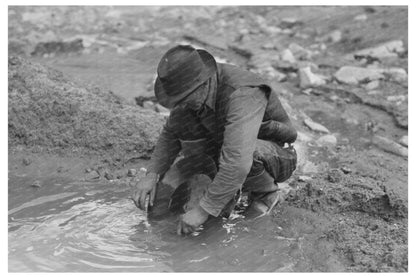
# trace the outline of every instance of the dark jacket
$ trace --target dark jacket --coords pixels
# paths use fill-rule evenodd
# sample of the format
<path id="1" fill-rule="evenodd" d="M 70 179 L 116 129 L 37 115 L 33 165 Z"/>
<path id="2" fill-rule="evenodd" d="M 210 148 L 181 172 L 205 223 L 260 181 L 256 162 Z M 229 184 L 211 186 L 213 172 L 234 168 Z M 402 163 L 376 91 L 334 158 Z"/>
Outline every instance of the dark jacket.
<path id="1" fill-rule="evenodd" d="M 201 206 L 211 214 L 217 216 L 221 210 L 243 183 L 251 167 L 256 139 L 270 140 L 279 144 L 292 143 L 296 140 L 297 133 L 293 127 L 287 114 L 280 102 L 276 92 L 260 77 L 252 73 L 227 64 L 218 64 L 218 71 L 215 88 L 210 91 L 203 110 L 196 112 L 184 109 L 173 109 L 160 137 L 151 160 L 149 171 L 162 174 L 167 171 L 181 149 L 181 140 L 192 140 L 206 138 L 208 142 L 208 147 L 205 152 L 216 161 L 219 171 L 205 196 L 201 200 Z"/>

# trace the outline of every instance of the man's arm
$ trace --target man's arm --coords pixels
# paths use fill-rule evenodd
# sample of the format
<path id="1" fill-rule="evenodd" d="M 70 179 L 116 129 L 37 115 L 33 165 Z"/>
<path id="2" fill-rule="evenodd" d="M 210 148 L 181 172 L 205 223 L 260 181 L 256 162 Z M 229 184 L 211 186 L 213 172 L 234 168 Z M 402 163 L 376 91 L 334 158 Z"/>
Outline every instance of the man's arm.
<path id="1" fill-rule="evenodd" d="M 265 111 L 267 103 L 267 98 L 264 92 L 258 88 L 253 88 L 245 87 L 236 91 L 231 95 L 226 117 L 226 121 L 223 144 L 219 162 L 219 171 L 201 200 L 200 205 L 205 211 L 214 216 L 218 216 L 224 207 L 241 187 L 251 167 L 258 133 Z"/>
<path id="2" fill-rule="evenodd" d="M 152 155 L 148 169 L 148 172 L 155 173 L 161 175 L 165 173 L 170 167 L 180 151 L 181 147 L 179 140 L 173 131 L 170 123 L 171 119 L 169 117 L 162 131 L 155 147 L 155 149 Z"/>

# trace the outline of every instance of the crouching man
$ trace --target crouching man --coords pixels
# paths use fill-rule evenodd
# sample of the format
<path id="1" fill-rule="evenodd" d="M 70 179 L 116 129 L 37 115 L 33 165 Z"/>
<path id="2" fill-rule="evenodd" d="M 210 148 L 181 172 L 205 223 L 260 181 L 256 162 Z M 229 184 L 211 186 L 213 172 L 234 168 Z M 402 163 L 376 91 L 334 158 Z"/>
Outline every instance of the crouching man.
<path id="1" fill-rule="evenodd" d="M 198 204 L 180 217 L 178 233 L 190 233 L 207 220 L 210 215 L 217 217 L 226 209 L 240 190 L 250 192 L 251 204 L 260 204 L 269 211 L 279 202 L 278 183 L 287 180 L 296 168 L 296 152 L 291 145 L 296 139 L 297 133 L 276 94 L 262 78 L 250 72 L 231 65 L 217 63 L 211 54 L 206 51 L 185 45 L 179 45 L 167 51 L 160 61 L 157 71 L 158 76 L 155 85 L 155 94 L 160 104 L 172 110 L 163 129 L 154 151 L 145 177 L 138 182 L 132 196 L 137 207 L 145 209 L 146 196 L 150 195 L 150 207 L 155 200 L 156 184 L 174 165 L 175 160 L 180 152 L 196 163 L 204 167 L 207 156 L 215 166 L 211 181 Z"/>

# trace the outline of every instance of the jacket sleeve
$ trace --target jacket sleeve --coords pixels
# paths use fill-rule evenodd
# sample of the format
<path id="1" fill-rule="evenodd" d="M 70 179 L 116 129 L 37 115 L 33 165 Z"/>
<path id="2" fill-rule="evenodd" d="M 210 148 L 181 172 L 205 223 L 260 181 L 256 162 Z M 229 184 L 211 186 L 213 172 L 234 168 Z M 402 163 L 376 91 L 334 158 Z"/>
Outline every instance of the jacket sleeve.
<path id="1" fill-rule="evenodd" d="M 224 138 L 219 161 L 219 171 L 200 201 L 200 206 L 211 215 L 218 216 L 226 204 L 232 199 L 234 195 L 242 186 L 251 167 L 258 133 L 265 111 L 267 103 L 267 98 L 265 94 L 261 89 L 244 87 L 237 90 L 231 95 L 226 113 L 226 122 L 224 134 Z"/>
<path id="2" fill-rule="evenodd" d="M 269 100 L 271 103 L 272 111 L 266 110 L 266 114 L 269 114 L 270 119 L 262 122 L 259 133 L 258 138 L 266 140 L 270 140 L 279 144 L 282 145 L 285 143 L 294 143 L 297 137 L 297 132 L 291 123 L 290 119 L 280 101 L 277 95 L 271 95 Z"/>
<path id="3" fill-rule="evenodd" d="M 162 175 L 168 170 L 179 153 L 181 149 L 181 145 L 178 138 L 171 127 L 170 122 L 170 116 L 163 128 L 156 145 L 152 156 L 149 164 L 148 171 Z"/>

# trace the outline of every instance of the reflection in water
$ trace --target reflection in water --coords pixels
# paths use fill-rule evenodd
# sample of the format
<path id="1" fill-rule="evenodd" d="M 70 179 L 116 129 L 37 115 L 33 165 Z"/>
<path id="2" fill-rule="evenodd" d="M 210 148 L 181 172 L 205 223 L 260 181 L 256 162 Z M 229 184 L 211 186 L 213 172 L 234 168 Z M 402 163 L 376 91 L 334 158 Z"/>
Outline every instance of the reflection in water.
<path id="1" fill-rule="evenodd" d="M 62 202 L 60 206 L 67 206 L 73 203 L 78 203 L 67 209 L 58 213 L 39 216 L 14 219 L 9 222 L 9 263 L 10 271 L 84 271 L 111 270 L 120 271 L 124 269 L 131 271 L 150 271 L 156 267 L 153 271 L 170 270 L 156 260 L 163 259 L 163 254 L 148 250 L 146 245 L 148 226 L 144 215 L 137 209 L 132 209 L 132 202 L 126 198 L 112 201 L 102 199 L 85 201 L 85 197 L 78 197 Z M 129 240 L 129 237 L 136 232 L 138 228 L 142 228 L 141 237 L 141 242 Z"/>
<path id="2" fill-rule="evenodd" d="M 272 217 L 251 220 L 235 213 L 228 219 L 210 219 L 202 230 L 187 236 L 176 236 L 177 216 L 168 216 L 161 220 L 148 222 L 144 214 L 136 208 L 130 199 L 127 188 L 106 188 L 103 184 L 96 187 L 90 185 L 87 192 L 73 183 L 69 192 L 44 196 L 20 205 L 9 211 L 9 271 L 14 272 L 49 271 L 71 272 L 103 271 L 128 272 L 151 271 L 287 271 L 309 271 L 315 268 L 309 264 L 310 260 L 305 258 L 304 249 L 309 248 L 314 251 L 315 246 L 308 244 L 300 234 L 291 234 L 291 227 L 281 227 L 274 222 Z M 319 270 L 325 270 L 326 257 L 319 258 Z"/>

